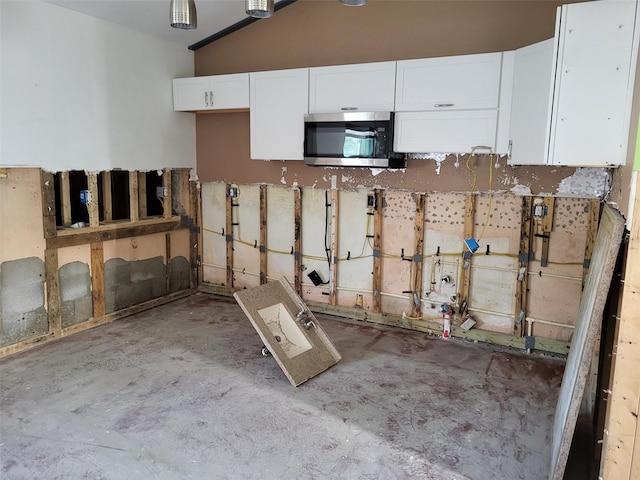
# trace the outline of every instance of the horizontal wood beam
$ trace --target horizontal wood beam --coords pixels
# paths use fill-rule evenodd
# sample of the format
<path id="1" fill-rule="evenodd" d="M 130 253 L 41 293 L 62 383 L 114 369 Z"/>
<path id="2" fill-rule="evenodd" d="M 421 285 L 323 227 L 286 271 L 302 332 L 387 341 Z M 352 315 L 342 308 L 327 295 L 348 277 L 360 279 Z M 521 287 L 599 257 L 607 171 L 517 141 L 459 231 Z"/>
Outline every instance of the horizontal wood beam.
<path id="1" fill-rule="evenodd" d="M 58 236 L 47 239 L 47 249 L 51 249 L 82 245 L 124 238 L 162 233 L 189 228 L 187 224 L 182 223 L 179 218 L 173 218 L 169 220 L 160 220 L 156 219 L 139 221 L 135 225 L 128 223 L 71 231 L 58 232 Z"/>

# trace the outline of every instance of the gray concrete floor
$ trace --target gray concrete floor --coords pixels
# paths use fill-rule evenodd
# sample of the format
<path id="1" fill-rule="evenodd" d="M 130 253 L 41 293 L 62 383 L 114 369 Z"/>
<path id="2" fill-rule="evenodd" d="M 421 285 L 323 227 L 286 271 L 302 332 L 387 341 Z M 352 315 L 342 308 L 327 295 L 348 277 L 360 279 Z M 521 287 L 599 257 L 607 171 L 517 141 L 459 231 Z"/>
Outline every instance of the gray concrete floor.
<path id="1" fill-rule="evenodd" d="M 200 294 L 6 358 L 0 362 L 1 412 L 1 478 L 6 479 L 188 479 L 385 479 L 408 478 L 441 479 L 545 479 L 549 473 L 551 425 L 564 364 L 562 360 L 430 337 L 424 334 L 317 316 L 343 357 L 337 365 L 297 388 L 291 386 L 273 358 L 261 356 L 262 342 L 234 300 Z"/>

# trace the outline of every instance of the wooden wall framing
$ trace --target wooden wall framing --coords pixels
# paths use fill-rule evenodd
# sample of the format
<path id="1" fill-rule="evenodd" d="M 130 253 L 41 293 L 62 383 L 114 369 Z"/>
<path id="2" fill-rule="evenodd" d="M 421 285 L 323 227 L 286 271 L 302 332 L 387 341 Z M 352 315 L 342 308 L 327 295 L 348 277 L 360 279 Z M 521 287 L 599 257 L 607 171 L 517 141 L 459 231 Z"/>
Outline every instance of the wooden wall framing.
<path id="1" fill-rule="evenodd" d="M 601 462 L 600 479 L 635 479 L 640 478 L 640 368 L 640 323 L 638 319 L 637 307 L 640 301 L 640 271 L 637 267 L 640 263 L 640 182 L 631 193 L 635 196 L 631 231 L 627 255 L 619 319 L 616 326 L 617 336 L 613 354 L 611 381 L 608 391 L 608 397 Z"/>
<path id="2" fill-rule="evenodd" d="M 198 219 L 197 214 L 198 203 L 192 201 L 183 206 L 186 214 L 183 218 L 165 215 L 161 218 L 139 219 L 138 210 L 139 205 L 138 178 L 144 178 L 143 172 L 130 172 L 129 192 L 132 196 L 130 202 L 132 215 L 128 222 L 111 222 L 110 207 L 103 210 L 106 224 L 99 221 L 100 204 L 98 172 L 87 173 L 87 187 L 91 194 L 91 201 L 87 206 L 91 224 L 84 228 L 68 228 L 71 223 L 69 172 L 61 172 L 59 185 L 62 225 L 64 229 L 58 230 L 56 226 L 55 180 L 53 174 L 40 170 L 43 230 L 46 246 L 44 253 L 46 304 L 49 328 L 46 334 L 0 348 L 0 357 L 27 349 L 33 346 L 117 319 L 176 299 L 193 293 L 197 286 L 195 277 L 189 289 L 177 292 L 112 313 L 106 315 L 103 242 L 111 240 L 166 233 L 166 260 L 169 267 L 171 256 L 170 231 L 189 229 L 192 233 L 190 241 L 196 252 L 198 247 L 197 232 Z M 88 244 L 90 248 L 91 287 L 93 304 L 93 315 L 89 320 L 66 328 L 62 328 L 58 249 Z M 169 194 L 164 198 L 165 212 L 171 213 L 171 169 L 165 169 L 165 181 Z M 111 183 L 110 172 L 102 172 L 103 200 L 109 202 L 111 189 L 104 186 Z M 180 183 L 197 192 L 194 183 L 189 181 L 189 169 L 179 169 Z M 193 270 L 197 259 L 192 255 L 190 259 Z M 188 193 L 181 192 L 181 198 L 192 199 Z M 167 285 L 170 286 L 170 269 L 167 268 Z"/>

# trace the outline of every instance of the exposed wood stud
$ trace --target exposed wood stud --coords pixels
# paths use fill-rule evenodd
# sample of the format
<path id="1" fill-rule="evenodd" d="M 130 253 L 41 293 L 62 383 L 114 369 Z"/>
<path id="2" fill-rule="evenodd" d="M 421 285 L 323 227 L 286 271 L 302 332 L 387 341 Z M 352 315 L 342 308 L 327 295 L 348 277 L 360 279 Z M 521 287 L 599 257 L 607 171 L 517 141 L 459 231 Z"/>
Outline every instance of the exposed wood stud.
<path id="1" fill-rule="evenodd" d="M 112 192 L 111 171 L 102 171 L 102 203 L 101 203 L 103 214 L 103 218 L 105 222 L 109 222 L 113 220 L 112 209 Z M 134 199 L 130 201 L 136 201 Z"/>
<path id="2" fill-rule="evenodd" d="M 543 197 L 543 203 L 545 207 L 545 214 L 542 218 L 538 229 L 541 233 L 537 234 L 542 236 L 541 264 L 541 267 L 545 267 L 548 265 L 548 261 L 550 241 L 550 234 L 553 229 L 553 221 L 555 198 L 553 197 Z"/>
<path id="3" fill-rule="evenodd" d="M 294 244 L 293 248 L 294 252 L 294 289 L 299 296 L 302 296 L 302 261 L 301 257 L 302 247 L 301 227 L 302 207 L 302 191 L 299 187 L 294 190 Z"/>
<path id="4" fill-rule="evenodd" d="M 196 269 L 197 276 L 196 277 L 197 282 L 196 286 L 200 284 L 203 280 L 203 270 L 201 267 L 201 261 L 203 253 L 202 208 L 202 200 L 200 184 L 195 181 L 188 184 L 192 184 L 195 191 L 195 203 L 193 208 L 190 208 L 191 216 L 193 227 L 197 229 L 197 233 L 192 235 L 193 241 L 197 242 L 197 245 L 193 247 L 195 251 L 195 258 L 192 262 L 192 269 Z"/>
<path id="5" fill-rule="evenodd" d="M 191 222 L 189 237 L 190 264 L 191 268 L 190 273 L 190 284 L 191 288 L 196 288 L 200 281 L 202 273 L 200 267 L 201 251 L 202 247 L 201 244 L 202 236 L 200 226 L 200 190 L 197 182 L 189 182 L 189 192 L 190 192 L 188 205 L 189 215 Z"/>
<path id="6" fill-rule="evenodd" d="M 166 269 L 165 273 L 166 285 L 166 292 L 169 293 L 171 292 L 171 260 L 172 256 L 171 247 L 171 232 L 167 232 L 165 235 L 165 253 Z"/>
<path id="7" fill-rule="evenodd" d="M 163 218 L 171 218 L 172 214 L 172 190 L 171 173 L 171 169 L 165 168 L 163 171 L 162 179 L 163 185 L 163 191 L 164 195 L 162 200 L 163 208 Z"/>
<path id="8" fill-rule="evenodd" d="M 178 173 L 178 181 L 179 189 L 177 201 L 178 205 L 178 214 L 183 215 L 190 215 L 189 210 L 189 187 L 190 169 L 184 169 L 179 169 L 173 171 Z M 175 198 L 176 192 L 172 192 Z"/>
<path id="9" fill-rule="evenodd" d="M 100 223 L 99 220 L 99 212 L 100 206 L 98 194 L 98 187 L 97 172 L 91 172 L 87 174 L 87 179 L 88 189 L 91 195 L 91 201 L 87 203 L 87 207 L 89 215 L 89 227 L 98 227 Z"/>
<path id="10" fill-rule="evenodd" d="M 331 189 L 331 243 L 330 247 L 331 251 L 331 261 L 329 303 L 331 305 L 336 305 L 337 301 L 338 253 L 338 226 L 339 204 L 339 189 Z"/>
<path id="11" fill-rule="evenodd" d="M 103 242 L 97 242 L 95 243 L 91 243 L 91 280 L 93 303 L 93 318 L 99 318 L 105 316 L 105 290 L 104 267 L 104 263 Z"/>
<path id="12" fill-rule="evenodd" d="M 585 246 L 585 250 L 583 270 L 583 289 L 589 269 L 589 265 L 591 260 L 596 239 L 600 214 L 600 203 L 599 199 L 593 199 L 589 201 L 589 212 L 587 234 Z"/>
<path id="13" fill-rule="evenodd" d="M 423 263 L 424 231 L 426 194 L 416 194 L 415 229 L 414 256 L 412 264 L 412 271 L 411 288 L 413 293 L 412 306 L 412 317 L 420 317 L 422 314 L 421 303 L 423 279 Z"/>
<path id="14" fill-rule="evenodd" d="M 373 251 L 374 249 L 373 260 L 372 287 L 373 292 L 372 309 L 374 313 L 381 313 L 382 273 L 382 257 L 381 253 L 382 245 L 382 219 L 383 195 L 381 189 L 374 189 L 375 205 L 373 209 L 373 223 L 374 227 L 373 242 Z"/>
<path id="15" fill-rule="evenodd" d="M 465 200 L 464 238 L 465 239 L 471 238 L 474 236 L 475 224 L 476 194 L 467 194 Z M 470 279 L 472 256 L 465 250 L 463 253 L 463 265 L 460 282 L 460 291 L 459 298 L 461 302 L 466 300 L 468 302 L 470 286 Z"/>
<path id="16" fill-rule="evenodd" d="M 137 183 L 138 195 L 137 199 L 138 207 L 138 213 L 139 219 L 146 218 L 147 216 L 147 191 L 146 172 L 137 172 Z M 131 197 L 130 199 L 131 203 L 136 201 L 136 197 Z"/>
<path id="17" fill-rule="evenodd" d="M 267 185 L 260 185 L 260 283 L 263 284 L 267 283 Z"/>
<path id="18" fill-rule="evenodd" d="M 45 261 L 45 276 L 47 300 L 47 307 L 49 327 L 49 333 L 58 334 L 61 330 L 61 299 L 59 283 L 58 263 L 58 253 L 57 249 L 46 249 L 44 253 Z"/>
<path id="19" fill-rule="evenodd" d="M 54 177 L 52 173 L 41 170 L 41 184 L 42 188 L 41 193 L 43 224 L 43 230 L 44 238 L 48 239 L 57 236 L 56 223 L 55 194 Z"/>
<path id="20" fill-rule="evenodd" d="M 640 182 L 637 182 L 635 191 L 631 190 L 631 196 L 634 200 L 633 214 L 625 267 L 621 306 L 614 347 L 609 399 L 608 397 L 603 449 L 601 460 L 600 478 L 609 479 L 633 479 L 640 478 L 640 424 L 639 419 L 640 409 L 640 329 L 637 310 L 640 303 L 640 271 L 637 267 L 640 263 Z"/>
<path id="21" fill-rule="evenodd" d="M 519 337 L 523 336 L 526 330 L 524 325 L 525 321 L 527 307 L 528 293 L 528 269 L 530 253 L 532 250 L 532 238 L 531 234 L 532 224 L 532 199 L 529 195 L 522 198 L 521 222 L 520 226 L 519 269 L 516 284 L 515 302 L 514 323 L 514 335 Z"/>
<path id="22" fill-rule="evenodd" d="M 61 209 L 62 225 L 67 227 L 71 226 L 72 222 L 71 209 L 71 200 L 70 187 L 69 172 L 60 172 L 59 177 L 60 183 Z"/>
<path id="23" fill-rule="evenodd" d="M 132 170 L 129 174 L 129 186 L 130 208 L 130 221 L 135 222 L 139 221 L 140 217 L 139 202 L 139 193 L 138 172 Z"/>
<path id="24" fill-rule="evenodd" d="M 226 184 L 226 228 L 225 232 L 226 236 L 226 286 L 229 288 L 233 288 L 233 277 L 234 279 L 233 270 L 234 261 L 233 254 L 233 210 L 232 203 L 233 199 L 229 193 L 232 184 Z"/>

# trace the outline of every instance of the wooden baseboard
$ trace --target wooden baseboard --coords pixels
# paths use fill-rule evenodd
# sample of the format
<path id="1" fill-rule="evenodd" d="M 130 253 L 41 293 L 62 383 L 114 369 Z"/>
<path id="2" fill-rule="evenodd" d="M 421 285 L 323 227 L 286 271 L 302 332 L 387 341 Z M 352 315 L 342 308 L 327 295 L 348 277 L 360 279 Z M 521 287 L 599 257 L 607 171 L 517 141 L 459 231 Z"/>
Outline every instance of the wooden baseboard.
<path id="1" fill-rule="evenodd" d="M 99 326 L 149 309 L 169 303 L 196 293 L 196 289 L 187 289 L 154 299 L 114 312 L 110 313 L 98 318 L 92 318 L 86 321 L 63 329 L 57 333 L 51 332 L 19 342 L 15 344 L 0 348 L 0 358 L 13 354 L 28 350 L 37 346 L 46 344 L 54 340 L 66 337 L 73 334 Z"/>
<path id="2" fill-rule="evenodd" d="M 333 306 L 319 302 L 306 301 L 307 306 L 315 313 L 319 313 L 368 322 L 418 331 L 436 336 L 442 334 L 442 325 L 438 322 L 427 320 L 414 320 L 398 315 L 371 312 L 360 308 L 340 306 L 340 305 Z M 455 338 L 464 339 L 469 341 L 486 343 L 525 350 L 525 338 L 509 334 L 477 329 L 465 330 L 452 324 L 451 329 L 451 336 Z M 535 351 L 550 353 L 566 356 L 569 352 L 570 342 L 539 337 L 535 337 Z M 226 296 L 230 296 L 239 289 L 229 288 L 225 286 L 203 283 L 197 288 L 200 292 Z"/>

